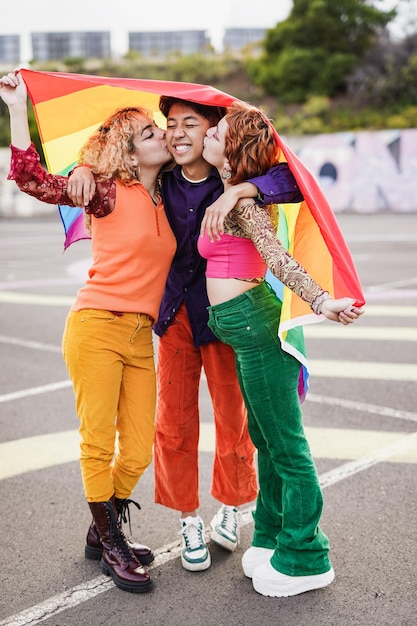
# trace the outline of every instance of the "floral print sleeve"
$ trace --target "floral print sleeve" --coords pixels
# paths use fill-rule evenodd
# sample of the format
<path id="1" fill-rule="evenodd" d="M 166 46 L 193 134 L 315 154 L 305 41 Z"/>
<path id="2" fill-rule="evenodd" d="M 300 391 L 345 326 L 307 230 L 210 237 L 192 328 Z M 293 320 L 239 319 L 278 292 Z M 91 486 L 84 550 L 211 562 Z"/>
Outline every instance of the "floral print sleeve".
<path id="1" fill-rule="evenodd" d="M 23 150 L 11 145 L 11 162 L 8 180 L 14 180 L 21 191 L 36 198 L 41 201 L 50 204 L 60 204 L 68 206 L 75 206 L 66 193 L 68 177 L 48 173 L 41 165 L 39 155 L 34 144 L 32 142 L 28 149 Z M 115 182 L 113 178 L 103 182 L 97 182 L 97 190 L 92 200 L 85 209 L 86 213 L 102 218 L 113 210 L 115 197 Z"/>
<path id="2" fill-rule="evenodd" d="M 330 296 L 314 280 L 308 273 L 291 255 L 280 242 L 276 235 L 276 228 L 273 224 L 276 220 L 273 209 L 273 205 L 263 208 L 254 203 L 234 209 L 230 214 L 230 218 L 225 220 L 225 232 L 238 236 L 252 239 L 257 249 L 271 271 L 279 280 L 311 306 L 317 314 L 323 301 Z"/>

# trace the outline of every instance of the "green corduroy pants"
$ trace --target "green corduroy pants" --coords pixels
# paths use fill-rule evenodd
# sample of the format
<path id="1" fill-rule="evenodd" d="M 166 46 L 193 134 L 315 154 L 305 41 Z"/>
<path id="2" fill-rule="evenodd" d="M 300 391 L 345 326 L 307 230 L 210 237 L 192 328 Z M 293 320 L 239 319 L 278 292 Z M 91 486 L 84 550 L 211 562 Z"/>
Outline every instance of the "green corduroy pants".
<path id="1" fill-rule="evenodd" d="M 278 326 L 281 309 L 281 302 L 269 284 L 265 282 L 231 300 L 209 308 L 209 327 L 221 341 L 232 346 L 235 353 L 237 374 L 248 413 L 249 433 L 258 452 L 258 465 L 259 491 L 254 515 L 254 532 L 252 546 L 275 549 L 270 563 L 277 571 L 291 576 L 312 575 L 326 572 L 332 567 L 329 558 L 329 540 L 319 525 L 323 504 L 323 498 L 315 466 L 305 434 L 298 391 L 300 364 L 295 358 L 282 350 L 278 336 Z"/>

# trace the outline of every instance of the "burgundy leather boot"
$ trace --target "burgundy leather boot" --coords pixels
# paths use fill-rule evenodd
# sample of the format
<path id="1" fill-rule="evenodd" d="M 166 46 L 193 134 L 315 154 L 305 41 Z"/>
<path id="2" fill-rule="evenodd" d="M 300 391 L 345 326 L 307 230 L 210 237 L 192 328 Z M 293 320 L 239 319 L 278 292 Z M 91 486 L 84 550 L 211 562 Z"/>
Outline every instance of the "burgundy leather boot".
<path id="1" fill-rule="evenodd" d="M 101 567 L 104 574 L 112 577 L 115 584 L 123 590 L 135 593 L 148 592 L 152 587 L 152 581 L 148 572 L 130 549 L 117 518 L 117 512 L 114 498 L 107 502 L 88 503 L 100 537 L 102 545 Z"/>
<path id="2" fill-rule="evenodd" d="M 94 560 L 100 560 L 101 558 L 103 549 L 98 531 L 94 519 L 91 523 L 87 533 L 85 549 L 85 557 Z M 154 556 L 151 550 L 148 546 L 126 539 L 129 546 L 140 562 L 144 565 L 149 565 L 154 560 Z M 136 502 L 130 499 L 123 499 L 115 498 L 116 508 L 118 515 L 119 523 L 129 523 L 130 530 L 130 517 L 129 504 L 133 504 L 140 510 L 140 505 Z"/>

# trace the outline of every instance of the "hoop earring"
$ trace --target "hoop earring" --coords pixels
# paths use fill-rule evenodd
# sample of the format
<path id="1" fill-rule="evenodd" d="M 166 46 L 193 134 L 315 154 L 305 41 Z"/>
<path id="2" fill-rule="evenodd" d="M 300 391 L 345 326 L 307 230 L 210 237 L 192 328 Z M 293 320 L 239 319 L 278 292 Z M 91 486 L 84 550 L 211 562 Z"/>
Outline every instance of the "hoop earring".
<path id="1" fill-rule="evenodd" d="M 225 166 L 222 171 L 221 177 L 223 180 L 227 180 L 231 178 L 232 175 L 229 169 L 228 171 Z"/>

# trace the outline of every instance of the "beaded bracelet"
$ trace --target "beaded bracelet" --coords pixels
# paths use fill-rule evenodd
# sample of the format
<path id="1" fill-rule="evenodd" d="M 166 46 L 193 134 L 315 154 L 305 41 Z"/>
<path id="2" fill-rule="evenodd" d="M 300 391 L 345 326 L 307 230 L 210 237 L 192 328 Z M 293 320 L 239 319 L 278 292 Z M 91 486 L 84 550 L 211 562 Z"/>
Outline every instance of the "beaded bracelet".
<path id="1" fill-rule="evenodd" d="M 311 305 L 311 307 L 315 314 L 320 315 L 321 313 L 321 307 L 324 301 L 330 298 L 330 294 L 328 292 L 324 291 L 321 295 L 317 296 Z"/>

